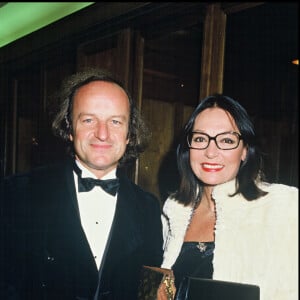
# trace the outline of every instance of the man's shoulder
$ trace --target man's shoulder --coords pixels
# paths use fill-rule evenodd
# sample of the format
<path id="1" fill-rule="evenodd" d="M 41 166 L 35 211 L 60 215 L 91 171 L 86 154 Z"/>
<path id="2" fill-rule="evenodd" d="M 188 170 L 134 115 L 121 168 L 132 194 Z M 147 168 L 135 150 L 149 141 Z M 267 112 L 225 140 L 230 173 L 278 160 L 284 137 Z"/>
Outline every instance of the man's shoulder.
<path id="1" fill-rule="evenodd" d="M 137 184 L 127 177 L 126 176 L 122 176 L 120 177 L 121 187 L 125 188 L 127 193 L 133 193 L 137 199 L 143 199 L 144 203 L 146 201 L 150 203 L 157 202 L 155 203 L 160 203 L 158 198 L 152 193 L 148 191 L 138 184 Z"/>
<path id="2" fill-rule="evenodd" d="M 121 182 L 131 188 L 134 192 L 144 196 L 149 197 L 156 198 L 156 196 L 152 193 L 146 190 L 138 184 L 137 184 L 127 177 L 121 177 Z"/>
<path id="3" fill-rule="evenodd" d="M 67 169 L 68 162 L 54 162 L 54 163 L 37 166 L 27 171 L 15 173 L 7 176 L 2 179 L 2 184 L 7 186 L 12 185 L 16 187 L 27 186 L 27 185 L 35 182 L 39 183 L 52 177 L 57 176 L 57 174 L 63 175 L 62 174 L 62 172 Z"/>

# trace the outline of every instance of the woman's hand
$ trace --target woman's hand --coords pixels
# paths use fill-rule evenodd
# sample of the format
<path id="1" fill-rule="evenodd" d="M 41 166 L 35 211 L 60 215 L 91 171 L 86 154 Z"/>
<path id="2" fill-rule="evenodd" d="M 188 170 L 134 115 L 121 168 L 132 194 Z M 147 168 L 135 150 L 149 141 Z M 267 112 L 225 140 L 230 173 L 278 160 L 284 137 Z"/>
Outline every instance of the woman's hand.
<path id="1" fill-rule="evenodd" d="M 173 274 L 169 275 L 165 275 L 157 291 L 157 300 L 173 300 L 175 296 L 176 290 L 176 288 L 174 282 L 174 278 Z"/>

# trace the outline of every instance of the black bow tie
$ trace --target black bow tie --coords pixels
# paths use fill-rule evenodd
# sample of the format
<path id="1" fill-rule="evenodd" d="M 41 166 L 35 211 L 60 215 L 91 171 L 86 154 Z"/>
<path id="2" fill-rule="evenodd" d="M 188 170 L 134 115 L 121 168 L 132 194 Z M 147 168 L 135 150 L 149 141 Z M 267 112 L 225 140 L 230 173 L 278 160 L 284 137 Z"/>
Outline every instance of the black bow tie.
<path id="1" fill-rule="evenodd" d="M 103 190 L 112 195 L 115 196 L 117 192 L 119 185 L 119 180 L 117 179 L 111 179 L 103 180 L 91 178 L 86 178 L 78 177 L 78 188 L 79 192 L 87 192 L 91 190 L 96 186 L 100 186 Z"/>
<path id="2" fill-rule="evenodd" d="M 100 186 L 103 190 L 112 195 L 115 196 L 118 190 L 119 186 L 119 178 L 103 180 L 91 178 L 87 177 L 88 178 L 82 178 L 81 175 L 81 171 L 77 165 L 78 164 L 74 163 L 74 169 L 75 171 L 78 176 L 78 191 L 81 192 L 87 192 L 91 190 L 96 186 Z"/>

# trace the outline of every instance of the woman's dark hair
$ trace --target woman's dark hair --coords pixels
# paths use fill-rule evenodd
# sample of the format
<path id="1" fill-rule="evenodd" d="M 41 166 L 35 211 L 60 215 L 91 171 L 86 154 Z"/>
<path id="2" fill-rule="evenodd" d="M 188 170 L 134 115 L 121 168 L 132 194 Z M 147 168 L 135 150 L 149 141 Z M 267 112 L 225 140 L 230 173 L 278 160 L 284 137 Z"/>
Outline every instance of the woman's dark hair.
<path id="1" fill-rule="evenodd" d="M 55 116 L 52 125 L 52 130 L 55 136 L 59 137 L 67 143 L 69 154 L 74 155 L 74 149 L 73 144 L 69 138 L 73 131 L 72 124 L 72 112 L 74 96 L 77 90 L 81 87 L 93 81 L 101 81 L 114 83 L 121 87 L 127 95 L 130 106 L 130 111 L 128 137 L 129 141 L 126 150 L 118 165 L 120 166 L 133 161 L 138 157 L 140 153 L 144 151 L 149 141 L 150 133 L 147 127 L 135 105 L 129 93 L 120 81 L 109 72 L 109 71 L 101 69 L 88 69 L 88 70 L 76 73 L 67 78 L 62 84 L 62 88 L 58 97 L 60 105 L 59 110 Z"/>
<path id="2" fill-rule="evenodd" d="M 245 159 L 241 164 L 237 175 L 236 190 L 232 196 L 240 193 L 248 200 L 254 200 L 266 194 L 266 192 L 262 191 L 256 184 L 256 180 L 262 176 L 262 157 L 257 145 L 254 129 L 254 127 L 246 111 L 238 102 L 227 96 L 217 94 L 215 95 L 209 96 L 200 102 L 190 117 L 184 128 L 179 144 L 177 147 L 177 162 L 180 179 L 179 189 L 173 195 L 178 201 L 186 205 L 193 203 L 197 203 L 201 198 L 204 184 L 195 176 L 190 165 L 190 150 L 188 146 L 187 139 L 193 129 L 196 117 L 203 111 L 208 108 L 214 107 L 218 107 L 229 113 L 235 122 L 241 134 L 243 143 L 247 148 L 247 155 Z"/>

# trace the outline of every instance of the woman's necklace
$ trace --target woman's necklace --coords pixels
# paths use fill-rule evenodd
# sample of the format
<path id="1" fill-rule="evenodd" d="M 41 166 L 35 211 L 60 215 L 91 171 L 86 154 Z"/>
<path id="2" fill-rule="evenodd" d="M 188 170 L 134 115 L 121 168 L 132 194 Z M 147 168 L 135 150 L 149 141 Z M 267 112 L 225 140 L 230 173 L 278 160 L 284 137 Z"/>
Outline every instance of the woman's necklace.
<path id="1" fill-rule="evenodd" d="M 200 252 L 205 252 L 208 246 L 207 242 L 201 242 L 203 241 L 210 240 L 211 242 L 210 235 L 211 237 L 210 230 L 213 230 L 212 234 L 214 235 L 215 217 L 216 217 L 215 210 L 215 202 L 210 198 L 209 202 L 205 196 L 200 201 L 196 201 L 193 206 L 190 216 L 189 222 L 187 227 L 186 236 L 188 240 L 198 240 L 197 248 L 198 248 Z M 201 230 L 201 232 L 198 231 Z"/>

